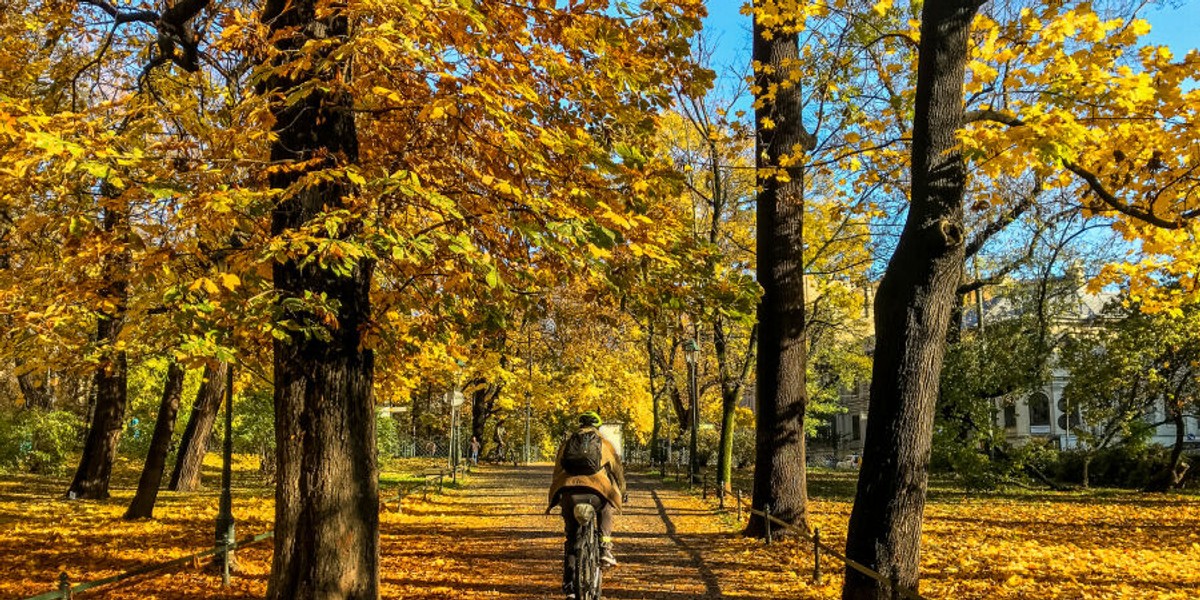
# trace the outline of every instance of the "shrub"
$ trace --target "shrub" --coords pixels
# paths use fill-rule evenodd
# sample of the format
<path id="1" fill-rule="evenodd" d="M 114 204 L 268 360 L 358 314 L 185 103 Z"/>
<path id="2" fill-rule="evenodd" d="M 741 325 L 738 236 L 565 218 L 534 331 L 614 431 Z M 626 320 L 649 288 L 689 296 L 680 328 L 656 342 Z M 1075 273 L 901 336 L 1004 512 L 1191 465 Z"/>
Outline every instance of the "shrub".
<path id="1" fill-rule="evenodd" d="M 401 455 L 401 443 L 400 426 L 396 419 L 387 415 L 377 415 L 376 420 L 376 437 L 377 455 L 382 459 L 397 457 Z"/>
<path id="2" fill-rule="evenodd" d="M 1101 487 L 1111 487 L 1141 489 L 1158 473 L 1166 466 L 1169 460 L 1171 448 L 1155 445 L 1121 444 L 1090 453 L 1090 462 L 1087 466 L 1089 485 Z M 1082 484 L 1084 467 L 1089 458 L 1089 452 L 1081 450 L 1062 451 L 1052 468 L 1053 476 L 1060 481 L 1076 484 Z"/>
<path id="3" fill-rule="evenodd" d="M 68 461 L 79 450 L 82 425 L 78 416 L 66 411 L 8 410 L 0 412 L 0 469 L 13 472 L 24 472 L 40 474 L 65 474 L 72 466 Z"/>

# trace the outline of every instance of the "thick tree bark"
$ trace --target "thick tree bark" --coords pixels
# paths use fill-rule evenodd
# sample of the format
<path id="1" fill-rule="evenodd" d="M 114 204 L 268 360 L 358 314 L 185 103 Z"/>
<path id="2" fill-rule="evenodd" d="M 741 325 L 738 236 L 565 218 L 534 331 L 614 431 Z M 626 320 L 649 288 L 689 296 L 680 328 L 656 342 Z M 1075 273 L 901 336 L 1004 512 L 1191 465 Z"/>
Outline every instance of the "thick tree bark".
<path id="1" fill-rule="evenodd" d="M 911 207 L 899 243 L 880 284 L 876 300 L 876 344 L 867 430 L 857 492 L 849 526 L 846 556 L 873 569 L 902 586 L 916 588 L 918 581 L 918 558 L 935 406 L 947 332 L 963 270 L 963 199 L 966 166 L 954 138 L 963 121 L 963 87 L 970 25 L 980 4 L 978 0 L 928 0 L 923 8 L 912 142 Z M 842 597 L 847 600 L 883 599 L 892 597 L 888 588 L 847 567 Z"/>
<path id="2" fill-rule="evenodd" d="M 274 404 L 276 424 L 277 470 L 274 556 L 266 598 L 273 600 L 375 600 L 379 598 L 378 544 L 379 506 L 373 397 L 373 352 L 365 348 L 363 335 L 369 325 L 372 264 L 363 259 L 339 272 L 294 254 L 273 266 L 273 278 L 284 318 L 307 327 L 324 327 L 324 336 L 295 333 L 274 343 Z M 319 42 L 323 56 L 289 68 L 286 75 L 272 74 L 259 90 L 271 99 L 275 138 L 271 146 L 271 159 L 274 164 L 305 163 L 303 169 L 338 169 L 358 162 L 358 141 L 350 95 L 344 91 L 350 71 L 346 63 L 326 63 L 349 32 L 347 17 L 335 6 L 312 0 L 267 0 L 260 19 L 269 28 L 281 61 L 295 59 L 297 53 L 313 52 L 311 42 Z M 350 183 L 336 177 L 292 187 L 304 176 L 298 169 L 272 171 L 268 182 L 283 194 L 272 211 L 272 235 L 290 235 L 328 211 L 346 209 Z M 337 323 L 329 324 L 305 306 L 307 295 L 328 298 Z M 349 238 L 361 227 L 352 223 L 342 226 L 336 235 Z M 308 251 L 318 251 L 314 241 Z"/>
<path id="3" fill-rule="evenodd" d="M 53 396 L 50 389 L 45 384 L 45 373 L 24 372 L 17 376 L 18 384 L 25 401 L 25 408 L 39 410 L 50 410 L 53 406 Z M 20 360 L 16 365 L 20 368 Z"/>
<path id="4" fill-rule="evenodd" d="M 485 434 L 487 420 L 496 414 L 497 410 L 495 404 L 501 390 L 501 385 L 480 378 L 473 381 L 468 387 L 473 387 L 471 408 L 472 414 L 471 431 L 473 436 L 479 440 L 481 445 L 480 456 L 486 456 L 488 452 L 488 441 Z"/>
<path id="5" fill-rule="evenodd" d="M 767 68 L 756 74 L 756 85 L 760 90 L 755 114 L 758 137 L 756 152 L 761 190 L 756 204 L 758 280 L 764 291 L 758 309 L 759 334 L 757 372 L 756 458 L 752 507 L 761 510 L 769 504 L 773 515 L 803 530 L 808 529 L 804 421 L 807 402 L 803 248 L 804 173 L 799 160 L 782 170 L 779 159 L 800 149 L 811 150 L 813 137 L 803 127 L 801 90 L 788 77 L 798 56 L 797 33 L 780 31 L 767 32 L 756 17 L 754 25 L 753 59 Z M 745 535 L 762 536 L 765 530 L 762 517 L 752 516 L 745 530 Z M 763 126 L 768 119 L 774 123 L 773 128 Z"/>
<path id="6" fill-rule="evenodd" d="M 124 519 L 151 518 L 156 501 L 167 459 L 183 388 L 186 371 L 178 362 L 171 360 L 166 373 L 159 409 L 149 449 L 139 481 L 136 493 L 124 516 Z"/>
<path id="7" fill-rule="evenodd" d="M 205 366 L 201 385 L 196 395 L 188 421 L 182 436 L 168 488 L 174 491 L 193 491 L 199 489 L 202 464 L 225 391 L 226 374 L 229 367 L 228 363 L 221 362 L 215 367 Z"/>
<path id="8" fill-rule="evenodd" d="M 122 328 L 127 297 L 127 283 L 124 278 L 131 259 L 128 251 L 121 251 L 107 259 L 103 271 L 106 283 L 99 295 L 109 300 L 113 306 L 110 312 L 100 314 L 97 319 L 96 345 L 104 349 L 104 357 L 94 373 L 95 402 L 81 459 L 73 480 L 66 494 L 68 498 L 107 499 L 110 476 L 124 422 L 124 415 L 127 403 L 127 365 L 125 351 L 111 351 L 110 347 L 116 342 Z M 123 232 L 127 227 L 127 218 L 123 211 L 107 208 L 103 221 L 104 231 L 124 240 Z M 116 192 L 102 183 L 102 195 L 111 199 Z"/>
<path id="9" fill-rule="evenodd" d="M 226 374 L 229 367 L 228 363 L 220 362 L 215 368 L 205 365 L 202 383 L 197 392 L 188 421 L 182 436 L 168 488 L 174 491 L 193 491 L 200 488 L 201 469 L 222 399 L 224 398 Z"/>

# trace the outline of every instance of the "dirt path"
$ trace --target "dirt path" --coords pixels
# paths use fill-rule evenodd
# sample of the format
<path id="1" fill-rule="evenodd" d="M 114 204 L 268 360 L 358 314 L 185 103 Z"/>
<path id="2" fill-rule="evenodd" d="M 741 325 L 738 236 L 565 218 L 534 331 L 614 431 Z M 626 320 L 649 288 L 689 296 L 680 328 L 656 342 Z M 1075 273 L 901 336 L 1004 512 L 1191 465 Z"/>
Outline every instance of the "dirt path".
<path id="1" fill-rule="evenodd" d="M 384 598 L 503 598 L 527 600 L 561 598 L 559 591 L 563 533 L 559 514 L 543 515 L 550 472 L 548 465 L 516 468 L 486 467 L 472 475 L 469 487 L 409 513 L 402 524 L 384 522 L 382 540 Z M 715 546 L 727 548 L 734 537 L 716 515 L 693 496 L 660 487 L 654 478 L 631 477 L 625 513 L 619 517 L 613 543 L 621 565 L 607 572 L 604 597 L 615 599 L 676 600 L 703 598 L 763 598 L 765 590 L 753 591 L 741 582 L 724 590 L 723 583 L 730 578 L 760 578 L 767 573 L 738 569 L 725 552 L 714 551 Z"/>

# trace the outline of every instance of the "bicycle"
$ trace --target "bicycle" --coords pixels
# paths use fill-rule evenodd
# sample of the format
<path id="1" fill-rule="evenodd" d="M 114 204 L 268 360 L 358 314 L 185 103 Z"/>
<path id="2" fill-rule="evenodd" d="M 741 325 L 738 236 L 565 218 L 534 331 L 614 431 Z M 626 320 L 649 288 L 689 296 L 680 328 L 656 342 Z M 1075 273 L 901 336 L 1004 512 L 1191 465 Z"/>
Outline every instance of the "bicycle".
<path id="1" fill-rule="evenodd" d="M 595 508 L 590 504 L 579 504 L 574 507 L 574 515 L 579 525 L 576 538 L 576 560 L 573 585 L 578 600 L 600 600 L 602 584 L 602 566 L 600 560 L 600 536 Z"/>

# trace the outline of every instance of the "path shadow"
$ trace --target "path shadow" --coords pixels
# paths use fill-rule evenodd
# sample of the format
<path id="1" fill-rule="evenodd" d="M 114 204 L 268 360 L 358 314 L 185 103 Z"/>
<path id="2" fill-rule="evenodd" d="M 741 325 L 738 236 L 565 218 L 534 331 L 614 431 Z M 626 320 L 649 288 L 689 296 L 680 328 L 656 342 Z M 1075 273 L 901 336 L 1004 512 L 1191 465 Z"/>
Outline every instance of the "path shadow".
<path id="1" fill-rule="evenodd" d="M 678 534 L 677 529 L 668 512 L 657 490 L 649 490 L 660 517 L 664 523 L 668 538 L 681 549 L 688 554 L 691 562 L 696 568 L 705 587 L 705 594 L 709 597 L 723 597 L 718 578 L 704 560 L 700 551 L 688 543 Z"/>

